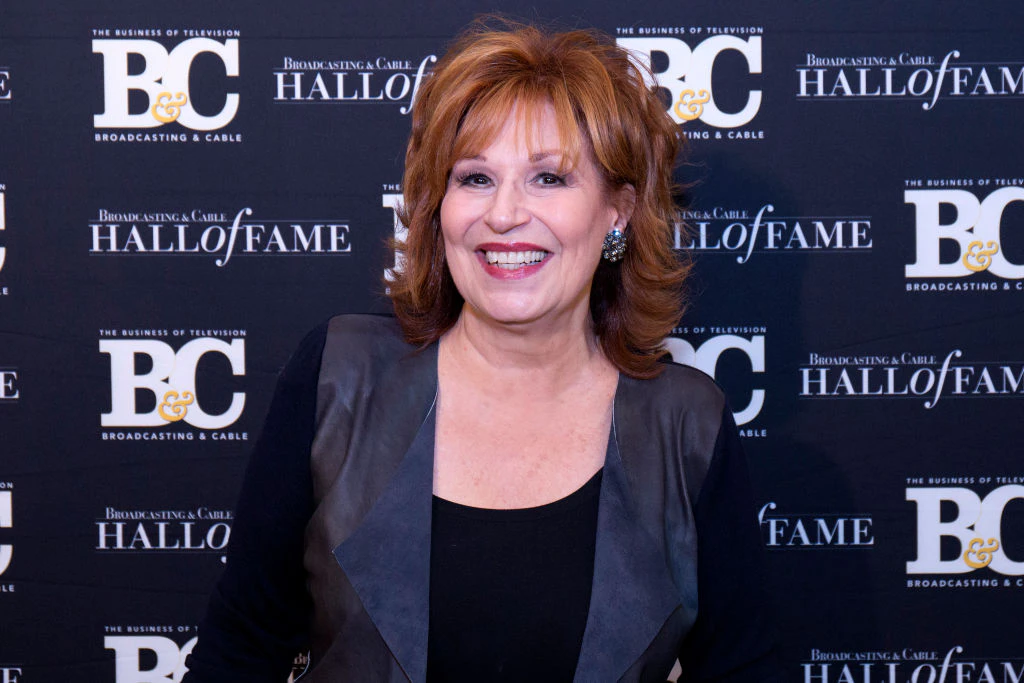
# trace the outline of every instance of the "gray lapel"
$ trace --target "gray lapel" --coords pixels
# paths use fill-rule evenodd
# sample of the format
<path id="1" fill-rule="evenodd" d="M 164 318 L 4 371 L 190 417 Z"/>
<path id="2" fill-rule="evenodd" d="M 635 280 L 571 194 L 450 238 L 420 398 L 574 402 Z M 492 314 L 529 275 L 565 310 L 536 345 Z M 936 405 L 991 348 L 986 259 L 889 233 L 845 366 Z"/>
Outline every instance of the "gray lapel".
<path id="1" fill-rule="evenodd" d="M 429 569 L 435 416 L 437 344 L 401 360 L 380 382 L 371 399 L 365 424 L 370 427 L 355 447 L 365 451 L 359 458 L 394 472 L 355 531 L 333 551 L 335 557 L 403 672 L 414 683 L 426 680 L 429 611 Z M 651 438 L 635 420 L 618 417 L 637 411 L 631 380 L 621 378 L 615 400 L 615 418 L 607 449 L 600 499 L 593 583 L 588 619 L 575 677 L 575 682 L 617 681 L 641 656 L 682 600 L 670 574 L 664 549 L 642 525 L 636 504 L 630 473 L 631 459 L 648 450 L 638 445 Z"/>
<path id="2" fill-rule="evenodd" d="M 393 475 L 355 531 L 332 552 L 359 596 L 363 606 L 406 676 L 415 683 L 423 682 L 426 676 L 429 609 L 429 571 L 434 435 L 435 431 L 434 406 L 437 385 L 435 345 L 402 359 L 383 379 L 374 392 L 366 425 L 371 425 L 358 448 L 366 450 L 365 457 L 380 467 L 389 468 L 400 461 Z"/>
<path id="3" fill-rule="evenodd" d="M 616 393 L 613 426 L 605 461 L 600 499 L 593 583 L 588 620 L 574 680 L 579 683 L 616 681 L 638 660 L 682 601 L 671 575 L 664 547 L 642 525 L 630 481 L 628 468 L 632 465 L 633 448 L 654 438 L 625 418 L 636 406 L 631 404 L 636 397 L 630 395 L 633 381 L 622 377 Z"/>

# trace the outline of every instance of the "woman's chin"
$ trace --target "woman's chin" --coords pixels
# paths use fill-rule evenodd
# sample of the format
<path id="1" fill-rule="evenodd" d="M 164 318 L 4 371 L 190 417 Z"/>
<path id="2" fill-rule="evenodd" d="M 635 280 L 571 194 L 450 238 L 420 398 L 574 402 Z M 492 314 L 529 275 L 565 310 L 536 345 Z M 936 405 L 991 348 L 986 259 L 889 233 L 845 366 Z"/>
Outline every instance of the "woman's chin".
<path id="1" fill-rule="evenodd" d="M 546 312 L 538 309 L 534 301 L 526 304 L 517 305 L 507 303 L 478 306 L 469 305 L 467 307 L 475 318 L 482 322 L 495 325 L 514 326 L 526 325 L 544 320 L 546 316 L 551 318 L 551 312 Z"/>
<path id="2" fill-rule="evenodd" d="M 577 321 L 589 318 L 589 290 L 585 290 L 574 296 L 568 296 L 563 289 L 554 296 L 544 296 L 545 292 L 534 290 L 528 293 L 504 293 L 495 295 L 465 298 L 463 315 L 467 313 L 481 322 L 509 326 L 538 325 L 555 329 L 561 324 L 573 326 Z"/>

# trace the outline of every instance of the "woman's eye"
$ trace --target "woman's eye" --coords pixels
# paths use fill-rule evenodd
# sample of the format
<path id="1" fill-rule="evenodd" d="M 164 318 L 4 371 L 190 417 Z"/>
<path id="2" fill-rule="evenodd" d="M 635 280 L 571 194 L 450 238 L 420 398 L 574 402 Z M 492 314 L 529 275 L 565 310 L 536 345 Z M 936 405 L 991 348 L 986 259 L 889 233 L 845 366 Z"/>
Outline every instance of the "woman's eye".
<path id="1" fill-rule="evenodd" d="M 565 177 L 552 173 L 542 173 L 537 177 L 537 181 L 540 185 L 547 186 L 565 185 Z"/>
<path id="2" fill-rule="evenodd" d="M 468 173 L 457 176 L 457 183 L 462 186 L 479 187 L 486 186 L 490 181 L 486 175 L 478 173 Z"/>

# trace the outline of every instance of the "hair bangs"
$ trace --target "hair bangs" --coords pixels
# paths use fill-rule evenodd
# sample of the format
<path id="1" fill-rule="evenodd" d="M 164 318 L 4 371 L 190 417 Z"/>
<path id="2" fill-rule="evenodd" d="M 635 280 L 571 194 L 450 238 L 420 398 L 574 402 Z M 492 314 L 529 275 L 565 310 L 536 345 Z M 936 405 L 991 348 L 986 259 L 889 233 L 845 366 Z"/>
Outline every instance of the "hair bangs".
<path id="1" fill-rule="evenodd" d="M 576 166 L 582 149 L 586 147 L 586 133 L 581 129 L 567 92 L 559 87 L 544 87 L 543 83 L 525 79 L 513 79 L 485 93 L 468 108 L 457 130 L 448 167 L 449 173 L 456 160 L 476 157 L 495 140 L 509 122 L 510 117 L 514 117 L 514 128 L 530 155 L 557 150 L 540 150 L 540 115 L 548 105 L 552 108 L 559 140 L 559 172 L 568 172 Z"/>

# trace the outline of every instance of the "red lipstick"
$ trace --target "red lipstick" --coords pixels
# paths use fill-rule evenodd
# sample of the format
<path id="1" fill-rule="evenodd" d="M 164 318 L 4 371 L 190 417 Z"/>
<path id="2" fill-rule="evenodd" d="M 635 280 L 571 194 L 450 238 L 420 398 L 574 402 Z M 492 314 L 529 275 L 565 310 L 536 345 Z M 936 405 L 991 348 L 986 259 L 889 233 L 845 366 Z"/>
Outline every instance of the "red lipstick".
<path id="1" fill-rule="evenodd" d="M 479 261 L 488 275 L 501 280 L 517 280 L 527 278 L 539 271 L 548 260 L 550 252 L 536 244 L 524 242 L 511 242 L 503 243 L 493 242 L 479 245 L 475 251 Z M 527 254 L 524 261 L 519 261 L 514 257 L 510 259 L 509 255 Z M 487 252 L 492 253 L 492 260 L 488 260 Z"/>

